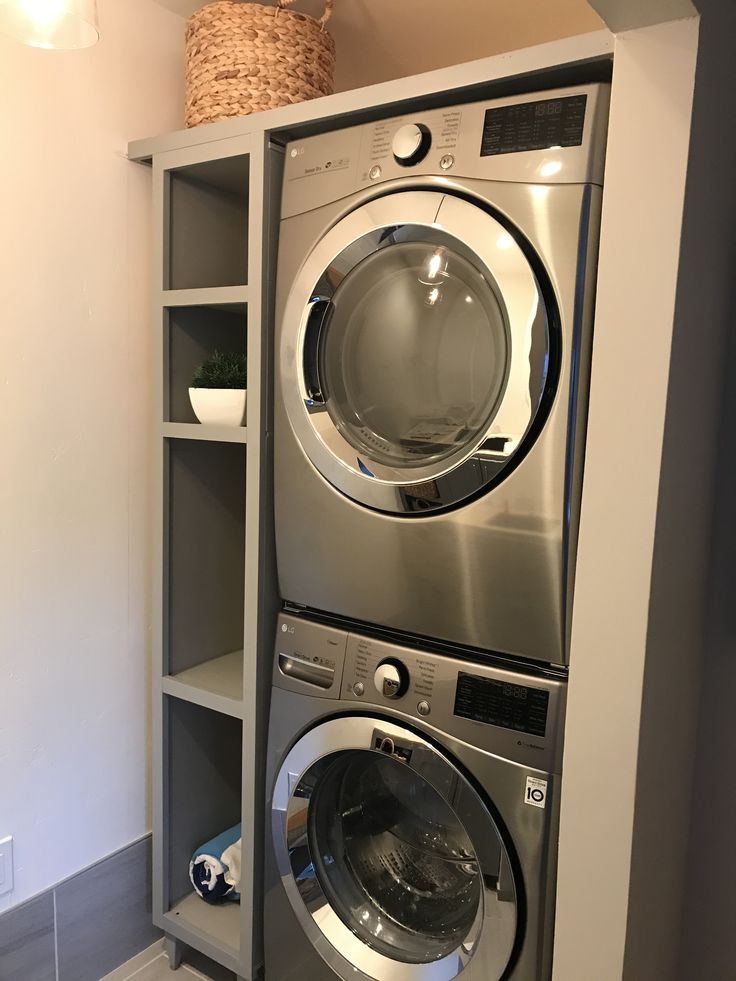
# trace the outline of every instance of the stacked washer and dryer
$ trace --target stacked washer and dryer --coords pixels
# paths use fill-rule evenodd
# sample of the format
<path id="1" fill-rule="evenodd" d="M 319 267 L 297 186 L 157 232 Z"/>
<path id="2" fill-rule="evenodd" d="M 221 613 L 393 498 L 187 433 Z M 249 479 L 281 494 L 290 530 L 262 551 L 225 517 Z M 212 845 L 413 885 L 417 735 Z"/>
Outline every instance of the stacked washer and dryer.
<path id="1" fill-rule="evenodd" d="M 275 645 L 267 766 L 268 812 L 264 907 L 266 981 L 454 981 L 546 981 L 551 975 L 557 837 L 570 622 L 582 473 L 593 300 L 609 91 L 606 85 L 590 85 L 411 114 L 308 138 L 286 146 L 278 267 L 275 354 L 275 507 L 279 583 L 284 602 Z"/>

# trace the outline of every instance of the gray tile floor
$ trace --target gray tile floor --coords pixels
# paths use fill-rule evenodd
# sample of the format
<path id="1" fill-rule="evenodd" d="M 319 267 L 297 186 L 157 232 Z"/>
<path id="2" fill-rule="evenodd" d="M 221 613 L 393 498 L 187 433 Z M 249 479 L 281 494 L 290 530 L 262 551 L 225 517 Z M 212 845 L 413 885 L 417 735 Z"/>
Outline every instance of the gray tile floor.
<path id="1" fill-rule="evenodd" d="M 168 960 L 160 941 L 115 971 L 105 976 L 101 981 L 195 981 L 210 981 L 209 977 L 188 965 L 184 964 L 175 972 L 171 972 Z"/>

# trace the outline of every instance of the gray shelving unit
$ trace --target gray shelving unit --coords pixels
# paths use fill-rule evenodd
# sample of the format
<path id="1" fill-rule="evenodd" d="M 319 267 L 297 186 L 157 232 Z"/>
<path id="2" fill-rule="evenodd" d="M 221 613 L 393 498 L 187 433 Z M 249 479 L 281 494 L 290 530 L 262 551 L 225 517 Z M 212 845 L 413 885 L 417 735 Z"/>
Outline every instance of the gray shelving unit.
<path id="1" fill-rule="evenodd" d="M 173 967 L 186 943 L 250 981 L 258 977 L 261 965 L 261 867 L 263 844 L 263 767 L 275 622 L 279 599 L 274 560 L 271 473 L 272 296 L 283 147 L 288 141 L 336 127 L 450 102 L 495 97 L 519 91 L 610 78 L 613 38 L 603 31 L 292 106 L 130 143 L 130 159 L 153 165 L 154 274 L 153 320 L 158 354 L 155 431 L 157 435 L 156 588 L 154 599 L 154 922 L 166 932 Z M 248 419 L 242 430 L 198 425 L 190 411 L 187 389 L 191 369 L 215 347 L 248 351 Z M 243 878 L 240 905 L 208 906 L 190 890 L 187 878 L 188 859 L 195 847 L 240 818 L 243 826 Z"/>
<path id="2" fill-rule="evenodd" d="M 262 739 L 267 701 L 263 651 L 272 643 L 276 593 L 270 523 L 263 522 L 263 501 L 268 499 L 270 342 L 269 313 L 263 287 L 271 271 L 273 246 L 264 240 L 282 155 L 262 138 L 247 135 L 218 142 L 217 147 L 194 147 L 157 154 L 153 162 L 154 250 L 153 326 L 156 333 L 158 391 L 155 399 L 157 444 L 156 578 L 154 652 L 154 921 L 167 935 L 173 967 L 179 961 L 184 945 L 192 946 L 248 981 L 257 975 L 260 954 L 254 939 L 255 891 L 260 888 L 260 852 L 255 848 L 260 773 L 250 748 Z M 188 389 L 194 368 L 216 349 L 248 353 L 248 426 L 233 428 L 198 424 L 189 403 Z M 243 826 L 243 879 L 241 904 L 208 905 L 194 893 L 188 878 L 188 861 L 199 844 L 240 820 Z"/>

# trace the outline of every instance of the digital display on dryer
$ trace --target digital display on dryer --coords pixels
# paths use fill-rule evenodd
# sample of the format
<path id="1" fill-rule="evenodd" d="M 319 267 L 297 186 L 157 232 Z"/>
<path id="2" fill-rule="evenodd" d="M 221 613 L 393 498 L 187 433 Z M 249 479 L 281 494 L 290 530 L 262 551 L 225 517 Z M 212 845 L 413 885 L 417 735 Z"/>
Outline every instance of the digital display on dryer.
<path id="1" fill-rule="evenodd" d="M 582 144 L 587 95 L 580 95 L 493 108 L 486 110 L 481 147 L 481 156 L 486 156 L 559 147 L 577 146 Z"/>
<path id="2" fill-rule="evenodd" d="M 515 685 L 460 672 L 457 683 L 454 710 L 456 716 L 540 737 L 545 737 L 549 695 L 548 691 L 521 685 Z"/>

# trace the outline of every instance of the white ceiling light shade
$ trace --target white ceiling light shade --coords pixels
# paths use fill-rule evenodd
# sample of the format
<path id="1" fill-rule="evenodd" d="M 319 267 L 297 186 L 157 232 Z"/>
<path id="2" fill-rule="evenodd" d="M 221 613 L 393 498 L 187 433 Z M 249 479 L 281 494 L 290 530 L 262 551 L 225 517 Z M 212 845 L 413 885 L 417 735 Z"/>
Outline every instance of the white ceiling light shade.
<path id="1" fill-rule="evenodd" d="M 92 46 L 99 38 L 97 7 L 97 0 L 0 0 L 0 31 L 30 46 L 49 49 L 78 49 Z"/>

